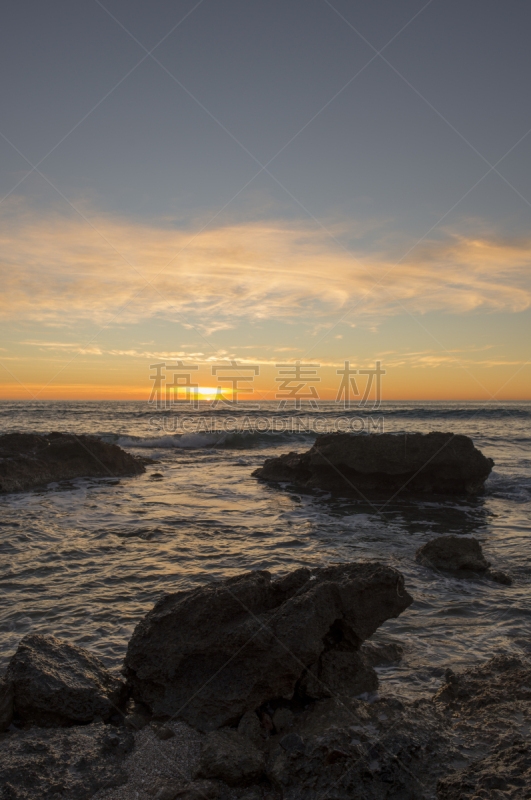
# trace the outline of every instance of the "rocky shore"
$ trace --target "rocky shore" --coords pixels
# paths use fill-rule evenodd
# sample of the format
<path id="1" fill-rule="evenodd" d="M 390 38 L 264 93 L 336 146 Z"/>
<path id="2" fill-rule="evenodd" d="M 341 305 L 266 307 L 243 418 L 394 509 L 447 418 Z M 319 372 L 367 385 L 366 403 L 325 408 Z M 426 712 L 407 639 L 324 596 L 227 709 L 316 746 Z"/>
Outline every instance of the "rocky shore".
<path id="1" fill-rule="evenodd" d="M 531 783 L 531 750 L 527 739 L 531 723 L 531 661 L 502 655 L 458 675 L 448 669 L 439 691 L 432 697 L 412 702 L 378 696 L 376 665 L 398 661 L 403 653 L 399 641 L 377 646 L 369 638 L 388 619 L 404 613 L 412 602 L 399 572 L 377 562 L 358 562 L 311 570 L 300 569 L 276 579 L 260 570 L 163 597 L 139 623 L 128 646 L 121 677 L 108 671 L 99 659 L 82 648 L 49 636 L 29 635 L 22 640 L 0 684 L 0 800 L 134 800 L 198 800 L 206 798 L 225 800 L 351 800 L 524 798 Z M 465 574 L 480 576 L 489 569 L 478 543 L 471 545 L 475 561 L 466 563 Z M 461 569 L 462 547 L 448 540 L 435 548 Z M 470 543 L 476 541 L 460 537 L 440 537 Z M 420 562 L 431 567 L 420 547 Z"/>
<path id="2" fill-rule="evenodd" d="M 406 494 L 473 495 L 481 491 L 492 469 L 493 461 L 482 454 L 468 436 L 441 432 L 433 432 L 426 434 L 377 434 L 363 435 L 347 433 L 334 433 L 318 436 L 312 448 L 304 453 L 290 453 L 266 460 L 263 466 L 254 471 L 253 475 L 261 480 L 278 483 L 287 482 L 306 489 L 319 489 L 347 496 L 388 500 Z"/>
<path id="3" fill-rule="evenodd" d="M 377 645 L 370 637 L 390 619 L 405 613 L 413 602 L 400 571 L 376 561 L 362 561 L 312 569 L 301 569 L 276 577 L 265 571 L 254 571 L 162 597 L 138 624 L 128 645 L 120 675 L 112 672 L 90 651 L 52 636 L 31 634 L 23 638 L 0 681 L 0 800 L 325 800 L 519 800 L 531 797 L 531 660 L 501 653 L 482 664 L 456 674 L 449 667 L 436 694 L 413 702 L 379 695 L 377 667 L 400 662 L 405 649 L 399 640 Z M 447 494 L 479 492 L 493 465 L 466 438 L 448 434 L 402 437 L 355 437 L 340 435 L 319 437 L 311 451 L 269 460 L 256 474 L 262 478 L 343 491 L 336 475 L 345 473 L 352 485 L 392 493 L 404 479 L 418 492 Z M 141 461 L 97 439 L 57 434 L 41 436 L 0 436 L 2 487 L 6 492 L 78 475 L 137 474 L 145 469 Z M 511 577 L 492 567 L 473 537 L 446 535 L 423 544 L 414 556 L 423 569 L 465 581 L 485 579 L 510 586 Z"/>
<path id="4" fill-rule="evenodd" d="M 21 433 L 8 433 L 0 436 L 0 493 L 24 491 L 45 485 L 51 482 L 74 479 L 81 477 L 115 477 L 140 474 L 144 472 L 146 459 L 141 459 L 131 455 L 116 445 L 107 443 L 95 436 L 55 433 L 44 435 Z"/>

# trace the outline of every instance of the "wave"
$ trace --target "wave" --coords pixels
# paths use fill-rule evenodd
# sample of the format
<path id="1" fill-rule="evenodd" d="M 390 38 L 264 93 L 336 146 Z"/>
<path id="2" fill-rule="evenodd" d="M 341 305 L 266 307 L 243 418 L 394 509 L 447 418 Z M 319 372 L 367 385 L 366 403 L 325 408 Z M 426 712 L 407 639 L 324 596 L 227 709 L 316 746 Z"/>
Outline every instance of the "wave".
<path id="1" fill-rule="evenodd" d="M 303 441 L 307 441 L 315 438 L 316 434 L 292 432 L 288 434 L 280 432 L 258 432 L 254 431 L 230 432 L 221 432 L 214 432 L 173 434 L 157 437 L 101 435 L 103 439 L 108 441 L 112 436 L 112 440 L 121 447 L 132 448 L 167 449 L 195 449 L 216 448 L 247 449 L 277 442 L 282 443 L 286 442 L 287 437 Z"/>

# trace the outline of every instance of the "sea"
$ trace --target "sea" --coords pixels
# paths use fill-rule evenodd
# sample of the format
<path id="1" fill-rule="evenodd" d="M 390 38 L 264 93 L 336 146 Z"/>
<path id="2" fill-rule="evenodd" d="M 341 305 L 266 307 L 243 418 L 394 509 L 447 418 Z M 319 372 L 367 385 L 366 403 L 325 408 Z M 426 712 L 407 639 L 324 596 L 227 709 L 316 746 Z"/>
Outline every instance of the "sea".
<path id="1" fill-rule="evenodd" d="M 365 559 L 377 560 L 401 571 L 414 602 L 398 619 L 389 620 L 372 636 L 375 642 L 399 641 L 405 649 L 401 662 L 379 668 L 380 693 L 408 698 L 428 696 L 436 690 L 447 668 L 463 669 L 501 652 L 531 654 L 531 403 L 386 402 L 377 409 L 346 409 L 322 402 L 318 408 L 282 409 L 267 403 L 259 411 L 239 408 L 156 409 L 143 402 L 5 402 L 0 402 L 0 430 L 45 433 L 56 431 L 92 434 L 154 461 L 142 476 L 87 478 L 51 484 L 32 492 L 0 495 L 0 671 L 5 667 L 22 637 L 31 632 L 55 635 L 93 651 L 110 667 L 119 668 L 134 628 L 162 594 L 190 588 L 249 570 L 269 570 L 275 577 L 302 566 L 311 568 Z M 417 499 L 397 497 L 385 505 L 259 482 L 251 473 L 269 457 L 310 448 L 320 430 L 351 429 L 359 436 L 373 430 L 384 432 L 445 431 L 466 434 L 495 464 L 483 494 L 475 498 Z M 493 566 L 510 574 L 513 584 L 507 587 L 483 578 L 460 579 L 427 569 L 415 562 L 415 551 L 432 537 L 450 533 L 477 537 Z"/>

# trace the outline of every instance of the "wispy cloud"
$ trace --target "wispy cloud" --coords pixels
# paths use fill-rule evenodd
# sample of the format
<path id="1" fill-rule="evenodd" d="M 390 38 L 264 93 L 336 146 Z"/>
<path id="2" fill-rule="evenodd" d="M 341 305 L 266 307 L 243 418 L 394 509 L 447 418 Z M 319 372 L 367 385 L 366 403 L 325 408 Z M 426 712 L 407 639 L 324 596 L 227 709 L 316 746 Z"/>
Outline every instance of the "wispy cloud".
<path id="1" fill-rule="evenodd" d="M 244 319 L 281 319 L 286 322 L 308 319 L 319 326 L 318 319 L 356 307 L 351 318 L 370 326 L 380 318 L 403 313 L 402 303 L 413 313 L 436 311 L 459 313 L 503 311 L 518 312 L 531 306 L 531 240 L 448 233 L 445 238 L 424 243 L 396 266 L 389 252 L 349 254 L 320 229 L 274 222 L 227 225 L 198 233 L 92 215 L 93 228 L 81 220 L 52 216 L 37 218 L 19 209 L 4 219 L 0 236 L 2 286 L 0 313 L 4 318 L 34 320 L 46 325 L 73 325 L 83 319 L 105 325 L 118 313 L 117 323 L 125 324 L 156 317 L 171 318 L 209 333 L 229 328 Z M 380 287 L 373 286 L 389 270 Z M 142 275 L 154 284 L 146 287 Z"/>

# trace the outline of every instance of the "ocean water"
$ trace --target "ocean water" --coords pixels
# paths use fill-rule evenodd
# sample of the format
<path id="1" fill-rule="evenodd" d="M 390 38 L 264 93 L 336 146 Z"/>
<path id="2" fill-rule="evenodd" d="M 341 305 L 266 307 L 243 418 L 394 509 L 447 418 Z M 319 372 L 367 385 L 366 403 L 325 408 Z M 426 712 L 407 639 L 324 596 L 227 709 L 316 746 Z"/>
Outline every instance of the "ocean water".
<path id="1" fill-rule="evenodd" d="M 251 569 L 266 569 L 277 575 L 300 566 L 314 567 L 359 559 L 377 559 L 402 571 L 415 603 L 396 620 L 387 621 L 373 637 L 376 641 L 401 640 L 406 650 L 401 664 L 380 669 L 381 692 L 411 697 L 432 693 L 447 667 L 460 668 L 486 659 L 498 652 L 531 653 L 531 404 L 386 403 L 376 412 L 365 412 L 360 427 L 369 416 L 381 418 L 385 432 L 450 431 L 470 435 L 479 449 L 496 461 L 484 494 L 474 499 L 397 500 L 384 507 L 259 483 L 251 474 L 267 457 L 310 448 L 315 432 L 179 432 L 177 412 L 156 412 L 144 402 L 1 402 L 0 431 L 92 433 L 157 461 L 142 476 L 114 479 L 83 479 L 51 485 L 37 491 L 0 496 L 0 669 L 5 666 L 21 638 L 30 631 L 53 634 L 95 651 L 109 666 L 119 666 L 134 627 L 162 593 L 184 589 Z M 512 576 L 514 584 L 507 588 L 484 579 L 462 580 L 438 574 L 414 563 L 415 550 L 428 539 L 448 532 L 477 536 L 489 561 Z M 201 409 L 188 417 L 206 417 L 221 430 L 261 417 L 305 419 L 309 413 L 322 426 L 336 424 L 338 406 L 330 404 L 317 410 L 275 412 L 275 405 L 257 412 Z M 360 416 L 360 411 L 340 414 L 343 420 Z"/>

